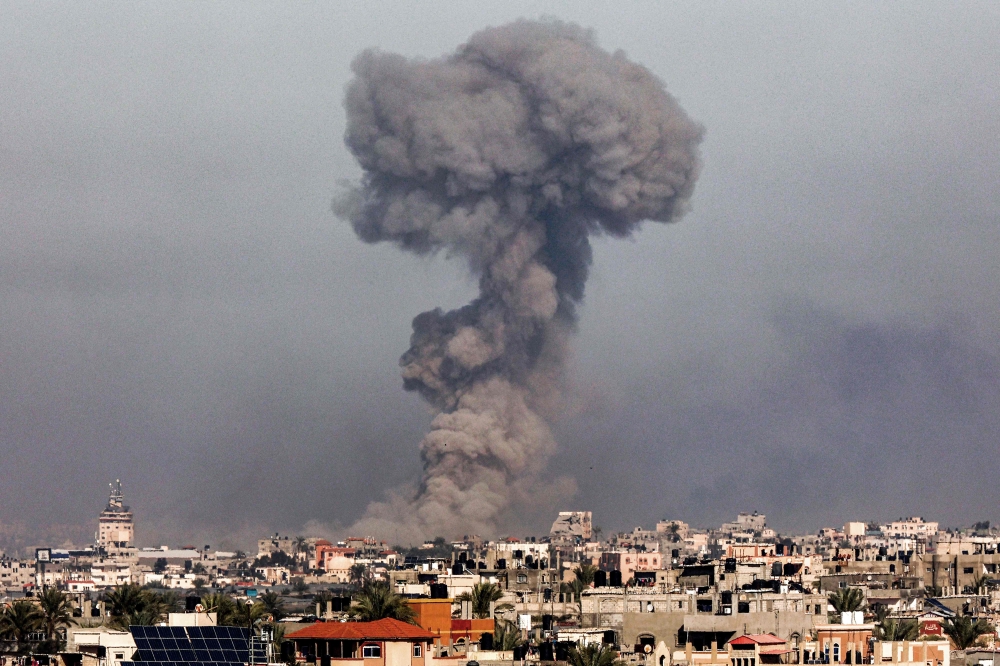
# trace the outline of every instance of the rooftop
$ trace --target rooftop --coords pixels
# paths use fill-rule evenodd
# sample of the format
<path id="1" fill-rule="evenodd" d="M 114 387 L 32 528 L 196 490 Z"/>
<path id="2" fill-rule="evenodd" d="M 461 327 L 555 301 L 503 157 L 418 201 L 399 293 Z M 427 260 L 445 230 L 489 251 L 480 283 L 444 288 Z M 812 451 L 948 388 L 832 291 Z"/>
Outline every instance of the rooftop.
<path id="1" fill-rule="evenodd" d="M 784 645 L 786 641 L 772 634 L 746 634 L 730 641 L 730 645 L 751 645 L 755 644 L 760 645 Z"/>
<path id="2" fill-rule="evenodd" d="M 386 618 L 375 621 L 367 622 L 323 622 L 314 624 L 286 635 L 286 639 L 363 640 L 431 640 L 435 638 L 434 634 L 420 627 L 390 618 Z"/>

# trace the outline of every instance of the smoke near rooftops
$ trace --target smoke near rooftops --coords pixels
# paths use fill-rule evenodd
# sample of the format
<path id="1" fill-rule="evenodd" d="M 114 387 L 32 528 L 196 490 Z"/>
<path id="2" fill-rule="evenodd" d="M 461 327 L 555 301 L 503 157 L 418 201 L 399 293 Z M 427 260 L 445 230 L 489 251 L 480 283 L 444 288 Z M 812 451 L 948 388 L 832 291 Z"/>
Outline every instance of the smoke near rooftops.
<path id="1" fill-rule="evenodd" d="M 619 52 L 612 54 L 598 48 L 592 33 L 570 23 L 522 21 L 478 32 L 452 55 L 433 60 L 409 60 L 399 55 L 369 50 L 356 57 L 345 101 L 348 123 L 345 142 L 365 172 L 360 184 L 335 201 L 334 208 L 366 243 L 389 241 L 410 252 L 426 254 L 442 251 L 463 257 L 479 280 L 479 297 L 454 311 L 431 310 L 415 316 L 410 347 L 400 359 L 405 389 L 419 392 L 438 412 L 420 446 L 424 472 L 414 496 L 397 495 L 371 505 L 353 529 L 411 542 L 430 535 L 492 534 L 522 507 L 574 491 L 572 481 L 541 484 L 538 476 L 557 447 L 549 424 L 558 415 L 565 357 L 592 256 L 588 236 L 597 232 L 625 238 L 645 220 L 672 222 L 684 213 L 699 170 L 698 146 L 703 130 L 685 114 L 657 77 Z"/>

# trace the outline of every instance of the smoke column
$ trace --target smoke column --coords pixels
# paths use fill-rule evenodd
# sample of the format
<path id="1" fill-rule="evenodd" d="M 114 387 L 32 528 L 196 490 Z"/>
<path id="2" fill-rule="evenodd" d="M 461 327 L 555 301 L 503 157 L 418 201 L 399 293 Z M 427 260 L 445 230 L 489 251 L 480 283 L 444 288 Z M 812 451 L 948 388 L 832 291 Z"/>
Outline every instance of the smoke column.
<path id="1" fill-rule="evenodd" d="M 592 33 L 570 23 L 522 21 L 478 32 L 452 55 L 432 60 L 408 60 L 399 55 L 368 50 L 353 61 L 354 77 L 346 89 L 347 145 L 365 171 L 360 185 L 336 200 L 335 209 L 365 242 L 392 241 L 406 251 L 422 254 L 440 251 L 464 257 L 479 280 L 479 296 L 465 307 L 447 312 L 437 309 L 415 316 L 410 347 L 400 359 L 405 389 L 419 392 L 438 412 L 420 446 L 424 474 L 414 496 L 396 496 L 371 505 L 353 529 L 410 542 L 431 535 L 492 534 L 521 507 L 540 500 L 546 489 L 538 477 L 556 446 L 549 424 L 558 409 L 565 355 L 592 257 L 588 236 L 596 232 L 625 238 L 644 220 L 671 222 L 684 213 L 699 169 L 697 146 L 703 134 L 648 69 L 598 48 Z"/>

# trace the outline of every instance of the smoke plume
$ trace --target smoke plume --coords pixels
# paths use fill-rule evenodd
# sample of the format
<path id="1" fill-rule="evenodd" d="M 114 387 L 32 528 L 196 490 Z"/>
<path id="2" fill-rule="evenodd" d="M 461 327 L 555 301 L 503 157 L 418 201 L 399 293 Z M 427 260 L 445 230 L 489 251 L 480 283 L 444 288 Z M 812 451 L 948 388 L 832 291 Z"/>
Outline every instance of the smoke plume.
<path id="1" fill-rule="evenodd" d="M 355 76 L 346 88 L 347 145 L 365 171 L 360 185 L 336 201 L 335 208 L 365 242 L 391 241 L 419 255 L 439 251 L 464 257 L 479 280 L 479 297 L 459 310 L 423 312 L 414 318 L 410 349 L 400 358 L 405 389 L 419 392 L 438 412 L 420 446 L 424 475 L 414 496 L 399 495 L 372 505 L 352 529 L 410 541 L 429 535 L 492 534 L 520 507 L 535 503 L 553 488 L 538 479 L 556 445 L 549 424 L 558 411 L 565 355 L 592 258 L 590 233 L 627 237 L 644 220 L 672 222 L 684 213 L 699 169 L 697 149 L 703 130 L 684 113 L 657 77 L 619 52 L 611 54 L 598 47 L 592 34 L 570 23 L 521 21 L 479 32 L 453 54 L 434 60 L 414 60 L 373 50 L 362 52 L 352 64 Z"/>

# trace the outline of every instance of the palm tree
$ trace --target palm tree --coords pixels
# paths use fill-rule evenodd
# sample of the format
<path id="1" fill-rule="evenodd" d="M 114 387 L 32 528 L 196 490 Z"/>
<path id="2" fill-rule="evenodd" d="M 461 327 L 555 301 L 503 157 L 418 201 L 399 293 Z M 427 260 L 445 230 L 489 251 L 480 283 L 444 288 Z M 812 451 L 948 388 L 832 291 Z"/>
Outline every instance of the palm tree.
<path id="1" fill-rule="evenodd" d="M 568 660 L 571 666 L 612 666 L 618 662 L 618 655 L 612 647 L 607 645 L 600 644 L 598 645 L 589 645 L 582 648 L 572 648 L 568 656 Z"/>
<path id="2" fill-rule="evenodd" d="M 283 659 L 282 646 L 285 641 L 286 629 L 286 625 L 276 623 L 273 625 L 272 634 L 272 649 L 276 659 Z M 295 662 L 294 655 L 291 656 L 290 660 L 286 662 L 291 666 L 295 666 Z"/>
<path id="3" fill-rule="evenodd" d="M 993 629 L 987 621 L 981 618 L 974 619 L 963 615 L 958 617 L 946 619 L 943 624 L 944 633 L 950 637 L 959 650 L 964 650 L 976 644 L 979 637 L 985 634 L 992 633 Z"/>
<path id="4" fill-rule="evenodd" d="M 349 570 L 349 580 L 352 585 L 359 589 L 364 587 L 369 577 L 367 567 L 363 564 L 358 563 L 351 566 Z"/>
<path id="5" fill-rule="evenodd" d="M 154 592 L 147 590 L 146 606 L 153 609 L 158 612 L 161 616 L 166 617 L 169 613 L 180 612 L 183 608 L 183 603 L 180 596 L 177 592 L 171 590 L 160 592 Z"/>
<path id="6" fill-rule="evenodd" d="M 385 618 L 391 618 L 414 624 L 415 618 L 415 612 L 405 599 L 393 591 L 387 582 L 381 581 L 367 581 L 356 596 L 353 604 L 349 610 L 349 614 L 363 621 L 372 621 Z"/>
<path id="7" fill-rule="evenodd" d="M 250 603 L 234 603 L 232 614 L 227 619 L 230 626 L 246 627 L 252 631 L 257 621 L 262 619 L 266 616 L 267 612 L 262 602 L 259 601 Z"/>
<path id="8" fill-rule="evenodd" d="M 583 562 L 573 569 L 576 580 L 579 580 L 584 586 L 588 586 L 593 583 L 595 574 L 598 568 L 590 563 Z"/>
<path id="9" fill-rule="evenodd" d="M 134 584 L 125 584 L 107 593 L 105 597 L 111 617 L 108 625 L 125 631 L 131 625 L 151 626 L 161 622 L 169 613 L 178 611 L 181 607 L 179 595 L 172 591 L 158 593 Z"/>
<path id="10" fill-rule="evenodd" d="M 864 602 L 864 592 L 859 588 L 843 588 L 835 592 L 831 593 L 828 597 L 829 604 L 833 606 L 836 613 L 851 612 L 860 610 Z"/>
<path id="11" fill-rule="evenodd" d="M 306 537 L 302 536 L 297 536 L 294 541 L 294 546 L 296 554 L 300 554 L 304 553 L 307 554 L 309 549 Z M 308 559 L 304 557 L 300 559 Z"/>
<path id="12" fill-rule="evenodd" d="M 983 573 L 974 577 L 973 582 L 971 586 L 974 593 L 978 593 L 984 588 L 988 587 L 990 580 L 989 575 Z"/>
<path id="13" fill-rule="evenodd" d="M 471 593 L 464 592 L 455 599 L 459 601 L 471 601 L 473 618 L 478 619 L 486 619 L 491 617 L 491 604 L 502 599 L 504 594 L 502 589 L 496 584 L 487 582 L 475 584 Z M 497 610 L 504 610 L 514 608 L 509 604 L 501 604 L 495 607 Z"/>
<path id="14" fill-rule="evenodd" d="M 108 592 L 105 596 L 105 600 L 109 614 L 113 617 L 117 617 L 124 616 L 137 611 L 141 609 L 145 602 L 144 590 L 138 585 L 129 583 L 120 586 Z"/>
<path id="15" fill-rule="evenodd" d="M 272 622 L 279 622 L 281 618 L 285 616 L 284 608 L 284 604 L 279 595 L 272 591 L 269 591 L 260 596 L 259 601 L 263 605 L 265 613 L 273 618 Z"/>
<path id="16" fill-rule="evenodd" d="M 919 635 L 919 627 L 916 620 L 904 620 L 892 618 L 885 618 L 875 628 L 875 636 L 877 640 L 884 641 L 916 641 Z"/>
<path id="17" fill-rule="evenodd" d="M 235 612 L 235 603 L 231 596 L 222 592 L 218 592 L 202 596 L 201 603 L 205 612 L 216 613 L 216 621 L 218 625 L 225 626 L 233 626 L 232 618 Z"/>
<path id="18" fill-rule="evenodd" d="M 132 626 L 152 626 L 157 624 L 162 621 L 162 616 L 155 608 L 149 607 L 144 607 L 122 616 L 113 617 L 109 623 L 111 627 L 122 631 L 126 631 Z"/>
<path id="19" fill-rule="evenodd" d="M 522 644 L 522 638 L 514 623 L 497 618 L 494 622 L 494 637 L 493 642 L 495 650 L 504 651 L 510 651 Z"/>
<path id="20" fill-rule="evenodd" d="M 19 653 L 27 647 L 29 635 L 36 632 L 44 626 L 44 615 L 37 605 L 28 600 L 18 600 L 5 607 L 0 615 L 0 634 L 9 640 L 13 640 L 17 645 Z"/>
<path id="21" fill-rule="evenodd" d="M 39 597 L 39 606 L 43 615 L 46 634 L 50 641 L 55 641 L 57 629 L 70 626 L 73 622 L 72 613 L 73 609 L 69 597 L 56 588 L 47 588 Z"/>

